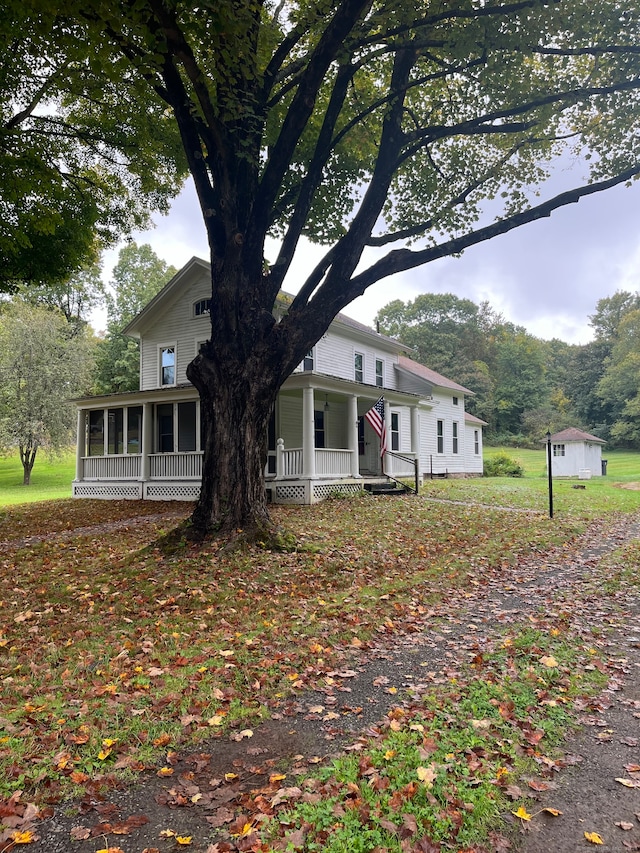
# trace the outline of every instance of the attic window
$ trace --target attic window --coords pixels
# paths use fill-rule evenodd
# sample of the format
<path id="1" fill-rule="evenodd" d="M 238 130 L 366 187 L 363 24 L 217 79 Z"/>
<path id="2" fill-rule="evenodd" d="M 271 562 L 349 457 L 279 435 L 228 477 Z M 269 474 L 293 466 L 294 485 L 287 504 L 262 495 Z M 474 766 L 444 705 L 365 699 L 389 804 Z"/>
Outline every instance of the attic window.
<path id="1" fill-rule="evenodd" d="M 194 305 L 194 315 L 195 317 L 207 315 L 210 315 L 211 299 L 209 298 L 198 300 Z"/>

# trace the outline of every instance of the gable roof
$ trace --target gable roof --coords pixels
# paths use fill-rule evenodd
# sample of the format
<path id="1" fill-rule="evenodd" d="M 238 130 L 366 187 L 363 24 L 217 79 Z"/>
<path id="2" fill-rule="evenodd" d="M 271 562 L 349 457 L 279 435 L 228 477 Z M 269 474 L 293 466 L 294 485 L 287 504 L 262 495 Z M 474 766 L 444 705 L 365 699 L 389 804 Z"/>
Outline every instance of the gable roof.
<path id="1" fill-rule="evenodd" d="M 474 415 L 470 413 L 465 411 L 465 415 L 464 419 L 466 423 L 475 424 L 487 427 L 488 423 Z"/>
<path id="2" fill-rule="evenodd" d="M 558 442 L 594 442 L 602 444 L 606 444 L 606 441 L 598 437 L 575 428 L 571 427 L 561 431 L 551 436 L 551 441 Z"/>
<path id="3" fill-rule="evenodd" d="M 152 320 L 162 304 L 172 299 L 177 299 L 183 287 L 195 276 L 205 274 L 210 277 L 211 267 L 209 262 L 194 256 L 183 266 L 129 323 L 123 330 L 123 334 L 133 337 L 139 337 L 141 332 Z M 396 339 L 381 334 L 370 327 L 339 312 L 331 324 L 338 324 L 366 337 L 373 337 L 379 342 L 385 343 L 388 347 L 397 352 L 405 351 L 409 348 Z M 296 297 L 281 290 L 278 299 L 284 307 Z"/>
<path id="4" fill-rule="evenodd" d="M 427 382 L 431 385 L 459 392 L 466 395 L 475 396 L 474 392 L 464 387 L 431 369 L 405 356 L 400 354 L 398 364 L 398 368 L 419 377 Z"/>

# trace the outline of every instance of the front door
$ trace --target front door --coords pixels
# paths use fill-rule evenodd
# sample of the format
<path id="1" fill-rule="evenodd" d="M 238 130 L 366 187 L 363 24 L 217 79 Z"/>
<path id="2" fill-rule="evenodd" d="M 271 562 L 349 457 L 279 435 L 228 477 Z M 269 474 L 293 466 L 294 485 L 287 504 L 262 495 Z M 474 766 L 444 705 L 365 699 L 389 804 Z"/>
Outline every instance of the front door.
<path id="1" fill-rule="evenodd" d="M 379 440 L 377 435 L 363 415 L 358 417 L 358 444 L 359 472 L 363 475 L 375 476 L 381 473 L 381 466 L 379 452 Z"/>

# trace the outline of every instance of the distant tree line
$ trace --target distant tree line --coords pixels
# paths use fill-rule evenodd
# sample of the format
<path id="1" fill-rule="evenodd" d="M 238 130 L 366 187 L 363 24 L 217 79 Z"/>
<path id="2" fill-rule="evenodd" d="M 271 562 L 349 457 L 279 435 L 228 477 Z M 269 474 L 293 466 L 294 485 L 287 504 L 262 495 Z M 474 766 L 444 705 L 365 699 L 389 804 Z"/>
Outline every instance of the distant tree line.
<path id="1" fill-rule="evenodd" d="M 590 320 L 595 339 L 586 345 L 572 345 L 557 339 L 542 340 L 506 320 L 486 302 L 478 304 L 451 294 L 424 294 L 409 302 L 394 299 L 376 315 L 380 331 L 406 342 L 416 360 L 451 378 L 473 391 L 475 395 L 467 400 L 467 409 L 487 422 L 486 441 L 497 444 L 536 446 L 549 428 L 553 433 L 569 426 L 581 428 L 608 441 L 613 446 L 640 448 L 640 295 L 618 290 L 613 296 L 600 299 Z"/>

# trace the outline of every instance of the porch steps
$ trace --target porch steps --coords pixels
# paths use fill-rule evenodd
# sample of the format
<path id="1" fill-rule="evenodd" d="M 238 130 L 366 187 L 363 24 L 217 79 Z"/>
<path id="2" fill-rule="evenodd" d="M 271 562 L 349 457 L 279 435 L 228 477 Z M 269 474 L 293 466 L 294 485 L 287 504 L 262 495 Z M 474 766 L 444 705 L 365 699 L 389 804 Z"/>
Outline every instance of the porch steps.
<path id="1" fill-rule="evenodd" d="M 403 485 L 391 481 L 387 482 L 376 482 L 366 483 L 363 488 L 372 495 L 377 496 L 385 495 L 390 496 L 396 496 L 406 494 L 409 490 Z"/>

